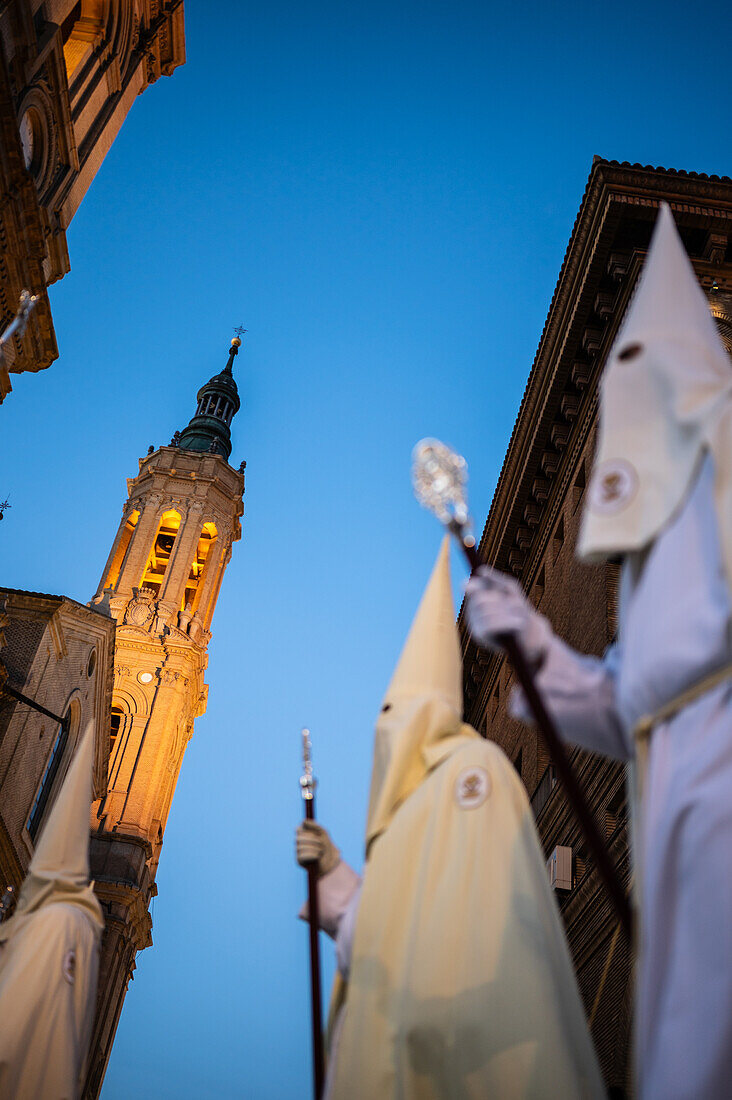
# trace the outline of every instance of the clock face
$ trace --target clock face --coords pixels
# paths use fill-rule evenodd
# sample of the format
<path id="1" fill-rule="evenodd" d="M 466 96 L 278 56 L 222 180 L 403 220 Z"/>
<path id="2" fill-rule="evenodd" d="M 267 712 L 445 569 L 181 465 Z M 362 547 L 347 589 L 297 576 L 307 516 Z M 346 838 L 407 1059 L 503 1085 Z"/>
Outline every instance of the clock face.
<path id="1" fill-rule="evenodd" d="M 28 110 L 23 113 L 20 123 L 20 138 L 25 167 L 29 170 L 33 162 L 35 141 L 32 113 Z"/>

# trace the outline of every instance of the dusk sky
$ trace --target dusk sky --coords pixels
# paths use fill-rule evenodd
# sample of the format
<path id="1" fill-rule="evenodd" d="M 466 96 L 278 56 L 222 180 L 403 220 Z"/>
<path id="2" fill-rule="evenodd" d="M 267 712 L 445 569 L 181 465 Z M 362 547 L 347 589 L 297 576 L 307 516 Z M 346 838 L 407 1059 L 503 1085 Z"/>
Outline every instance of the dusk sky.
<path id="1" fill-rule="evenodd" d="M 594 155 L 717 174 L 732 174 L 729 134 L 729 10 L 725 5 L 420 3 L 215 5 L 185 0 L 187 63 L 137 100 L 68 232 L 72 271 L 50 293 L 61 358 L 43 373 L 12 376 L 14 389 L 0 413 L 0 498 L 12 502 L 0 529 L 0 576 L 4 585 L 89 600 L 96 589 L 139 458 L 188 424 L 199 386 L 224 366 L 234 325 L 248 328 L 235 368 L 243 407 L 232 422 L 233 465 L 248 461 L 242 541 L 236 543 L 215 614 L 208 672 L 209 704 L 188 747 L 167 828 L 154 905 L 153 948 L 138 956 L 104 1087 L 103 1099 L 201 1097 L 284 1100 L 307 1095 L 310 1087 L 307 928 L 296 919 L 306 880 L 294 860 L 294 830 L 300 817 L 300 726 L 312 727 L 320 818 L 353 866 L 360 867 L 374 718 L 438 547 L 439 525 L 414 502 L 410 484 L 410 450 L 426 434 L 446 439 L 469 460 L 471 506 L 482 528 Z M 326 992 L 333 972 L 332 949 L 323 941 Z M 454 555 L 456 595 L 465 571 Z"/>

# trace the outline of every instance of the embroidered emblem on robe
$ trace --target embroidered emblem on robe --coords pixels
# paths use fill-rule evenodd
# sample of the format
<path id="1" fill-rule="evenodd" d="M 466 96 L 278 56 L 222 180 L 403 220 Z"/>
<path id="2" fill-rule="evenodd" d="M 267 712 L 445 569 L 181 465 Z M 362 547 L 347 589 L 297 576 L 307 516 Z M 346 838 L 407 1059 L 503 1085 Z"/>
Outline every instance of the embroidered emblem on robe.
<path id="1" fill-rule="evenodd" d="M 490 780 L 487 772 L 479 767 L 471 767 L 461 770 L 455 782 L 454 794 L 457 805 L 462 808 L 477 808 L 484 803 L 490 792 Z"/>
<path id="2" fill-rule="evenodd" d="M 589 505 L 592 510 L 601 514 L 613 514 L 622 510 L 634 497 L 638 487 L 638 478 L 634 467 L 627 461 L 620 459 L 611 459 L 602 464 L 596 471 L 591 483 Z"/>

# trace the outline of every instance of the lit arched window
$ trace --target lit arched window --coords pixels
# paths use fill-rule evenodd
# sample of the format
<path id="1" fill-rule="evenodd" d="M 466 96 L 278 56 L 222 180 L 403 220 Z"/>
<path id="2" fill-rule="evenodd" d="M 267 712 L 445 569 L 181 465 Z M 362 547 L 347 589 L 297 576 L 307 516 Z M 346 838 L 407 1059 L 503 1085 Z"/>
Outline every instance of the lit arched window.
<path id="1" fill-rule="evenodd" d="M 148 560 L 142 579 L 141 587 L 152 589 L 154 593 L 158 595 L 168 566 L 181 520 L 180 514 L 174 510 L 169 510 L 163 514 Z"/>
<path id="2" fill-rule="evenodd" d="M 217 536 L 217 530 L 215 524 L 211 522 L 206 522 L 203 527 L 198 543 L 196 553 L 191 566 L 180 610 L 185 610 L 188 606 L 194 614 L 197 610 L 203 585 L 203 580 L 207 564 L 212 554 L 212 548 Z"/>
<path id="3" fill-rule="evenodd" d="M 74 6 L 61 24 L 61 34 L 66 72 L 69 82 L 94 43 L 104 28 L 105 0 L 80 0 Z"/>
<path id="4" fill-rule="evenodd" d="M 117 583 L 125 562 L 135 528 L 139 519 L 140 514 L 139 510 L 134 510 L 127 519 L 105 583 L 105 587 L 114 587 Z"/>

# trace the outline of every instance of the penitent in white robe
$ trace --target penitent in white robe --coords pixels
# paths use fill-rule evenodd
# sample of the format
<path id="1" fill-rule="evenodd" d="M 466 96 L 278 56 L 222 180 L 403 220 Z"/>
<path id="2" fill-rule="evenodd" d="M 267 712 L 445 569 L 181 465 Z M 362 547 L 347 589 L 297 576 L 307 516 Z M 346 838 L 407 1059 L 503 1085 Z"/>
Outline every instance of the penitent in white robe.
<path id="1" fill-rule="evenodd" d="M 4 1010 L 0 1024 L 0 1100 L 75 1100 L 80 1094 L 80 1075 L 85 1065 L 93 1021 L 99 957 L 100 928 L 92 914 L 79 905 L 59 902 L 46 905 L 28 916 L 9 944 L 0 943 L 0 1002 Z"/>
<path id="2" fill-rule="evenodd" d="M 326 1096 L 335 1100 L 395 1098 L 426 1100 L 496 1097 L 505 1100 L 598 1100 L 604 1092 L 525 792 L 513 767 L 498 748 L 474 734 L 465 736 L 404 802 L 369 852 L 363 886 L 343 863 L 320 881 L 321 919 L 335 935 L 339 972 L 349 985 L 344 1007 L 332 1031 Z M 463 794 L 463 782 L 483 776 L 483 788 Z"/>
<path id="3" fill-rule="evenodd" d="M 636 1060 L 640 1100 L 715 1100 L 732 1095 L 732 678 L 652 730 L 642 800 L 635 824 L 635 862 L 641 914 L 637 979 Z M 619 641 L 602 660 L 580 656 L 554 638 L 537 682 L 564 739 L 618 759 L 631 760 L 635 750 L 632 731 L 637 722 L 732 660 L 730 640 L 730 597 L 724 574 L 714 505 L 712 460 L 707 455 L 690 494 L 677 516 L 644 555 L 632 554 L 624 560 L 621 584 Z M 511 705 L 515 716 L 529 720 L 524 701 L 517 692 Z"/>

